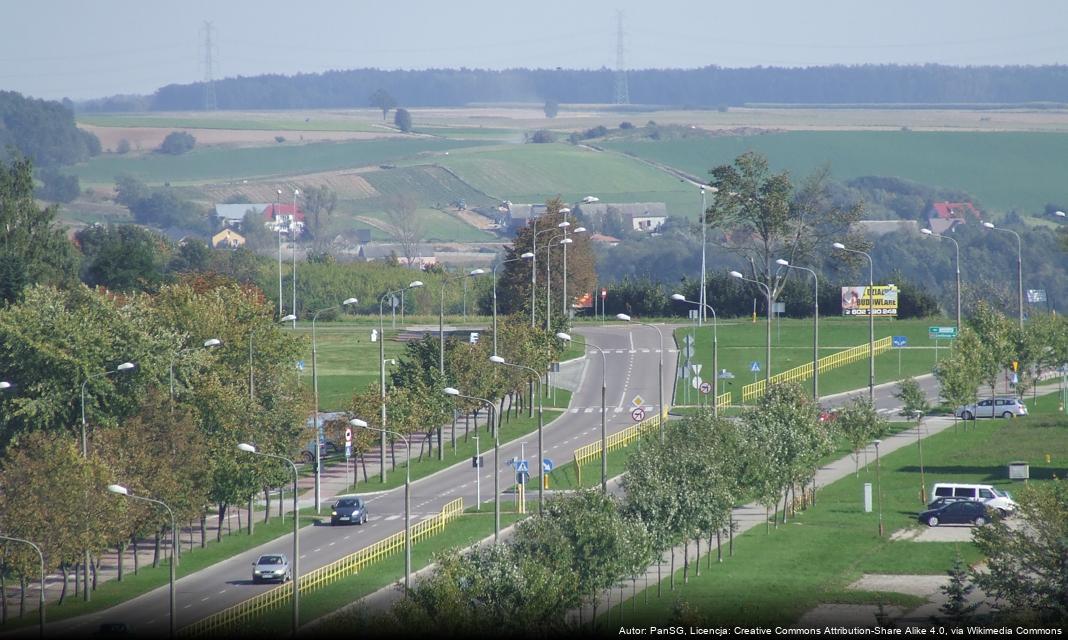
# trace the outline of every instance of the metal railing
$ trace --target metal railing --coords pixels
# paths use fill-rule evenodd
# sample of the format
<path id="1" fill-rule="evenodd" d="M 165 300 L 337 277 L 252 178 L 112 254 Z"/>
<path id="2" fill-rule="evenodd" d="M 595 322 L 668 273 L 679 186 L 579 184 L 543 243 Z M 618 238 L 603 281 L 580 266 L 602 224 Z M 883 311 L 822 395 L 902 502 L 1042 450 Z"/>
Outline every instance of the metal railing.
<path id="1" fill-rule="evenodd" d="M 666 419 L 667 412 L 666 409 L 662 415 L 655 415 L 625 429 L 610 435 L 606 439 L 608 452 L 627 446 L 633 441 L 645 435 L 649 432 L 658 430 L 662 418 Z M 598 441 L 579 448 L 574 451 L 574 462 L 579 486 L 582 485 L 581 473 L 582 465 L 587 464 L 595 460 L 599 460 L 601 455 L 601 443 Z"/>
<path id="2" fill-rule="evenodd" d="M 828 370 L 849 364 L 869 356 L 869 342 L 851 348 L 819 359 L 818 366 L 821 373 Z M 797 367 L 774 375 L 770 377 L 770 384 L 802 381 L 812 377 L 813 369 L 812 362 Z M 746 402 L 762 395 L 765 391 L 765 379 L 742 387 L 742 401 Z M 892 337 L 888 336 L 874 342 L 874 354 L 878 355 L 892 348 Z"/>
<path id="3" fill-rule="evenodd" d="M 292 595 L 292 586 L 283 584 L 224 610 L 211 615 L 181 629 L 179 635 L 193 637 L 226 633 L 257 616 L 290 602 Z M 300 576 L 300 590 L 302 595 L 357 573 L 372 564 L 388 556 L 403 550 L 405 532 L 401 531 L 330 564 Z M 444 505 L 440 513 L 411 527 L 413 544 L 443 530 L 448 523 L 463 513 L 463 499 L 459 498 Z"/>

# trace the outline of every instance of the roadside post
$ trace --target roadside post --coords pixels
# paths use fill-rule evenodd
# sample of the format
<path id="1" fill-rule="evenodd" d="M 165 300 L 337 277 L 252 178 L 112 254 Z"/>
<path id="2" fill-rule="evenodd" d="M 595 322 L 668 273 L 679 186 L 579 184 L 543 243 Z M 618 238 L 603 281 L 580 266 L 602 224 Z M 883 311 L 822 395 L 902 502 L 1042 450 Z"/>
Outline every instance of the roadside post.
<path id="1" fill-rule="evenodd" d="M 481 478 L 481 468 L 483 465 L 483 461 L 479 449 L 479 437 L 476 433 L 474 437 L 476 451 L 473 459 L 472 460 L 472 466 L 475 470 L 476 478 L 476 511 L 480 511 L 481 499 L 481 486 L 480 482 Z"/>
<path id="2" fill-rule="evenodd" d="M 907 336 L 892 336 L 892 345 L 898 354 L 898 377 L 900 378 L 902 374 L 901 354 L 901 350 L 908 345 Z"/>

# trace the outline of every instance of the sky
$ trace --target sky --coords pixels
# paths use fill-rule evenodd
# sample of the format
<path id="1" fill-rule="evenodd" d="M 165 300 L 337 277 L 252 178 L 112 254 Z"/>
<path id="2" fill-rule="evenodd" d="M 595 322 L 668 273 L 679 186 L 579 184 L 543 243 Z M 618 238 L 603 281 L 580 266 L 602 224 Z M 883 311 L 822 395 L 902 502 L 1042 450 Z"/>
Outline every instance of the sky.
<path id="1" fill-rule="evenodd" d="M 729 0 L 406 0 L 369 2 L 362 0 L 184 0 L 1 0 L 0 88 L 46 99 L 85 99 L 120 94 L 149 94 L 163 85 L 204 80 L 206 73 L 205 23 L 211 23 L 212 74 L 216 78 L 272 73 L 285 75 L 367 67 L 387 69 L 466 68 L 615 68 L 617 55 L 617 10 L 623 13 L 624 68 L 667 68 L 785 66 L 876 63 L 973 65 L 1068 64 L 1068 4 L 1061 0 Z"/>

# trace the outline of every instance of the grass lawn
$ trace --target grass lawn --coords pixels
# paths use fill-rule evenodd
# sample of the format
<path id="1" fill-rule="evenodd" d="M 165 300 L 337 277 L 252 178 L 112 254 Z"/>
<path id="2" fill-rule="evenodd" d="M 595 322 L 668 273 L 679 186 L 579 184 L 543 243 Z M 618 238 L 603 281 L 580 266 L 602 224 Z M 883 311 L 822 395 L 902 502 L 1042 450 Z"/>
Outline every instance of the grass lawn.
<path id="1" fill-rule="evenodd" d="M 1049 416 L 1064 415 L 1063 402 L 1064 396 L 1062 391 L 1055 392 L 1035 397 L 1025 395 L 1024 400 L 1024 404 L 1028 408 L 1029 416 Z"/>
<path id="2" fill-rule="evenodd" d="M 920 475 L 916 445 L 911 445 L 881 458 L 883 516 L 888 535 L 880 540 L 877 534 L 878 513 L 862 513 L 862 491 L 864 482 L 875 482 L 874 463 L 861 468 L 859 478 L 851 475 L 820 490 L 817 505 L 768 533 L 759 526 L 735 538 L 735 556 L 705 570 L 699 579 L 691 572 L 689 585 L 683 585 L 679 568 L 674 592 L 657 599 L 654 586 L 647 595 L 625 604 L 624 618 L 628 624 L 651 624 L 669 621 L 676 601 L 684 601 L 708 623 L 781 624 L 795 622 L 804 612 L 821 603 L 879 603 L 911 606 L 919 603 L 916 598 L 899 594 L 856 592 L 845 587 L 866 573 L 917 574 L 944 575 L 958 550 L 970 564 L 981 560 L 972 543 L 890 541 L 889 534 L 899 529 L 920 527 L 914 517 L 923 505 L 919 499 Z M 1032 482 L 1068 474 L 1068 419 L 1032 416 L 1011 421 L 982 421 L 968 431 L 949 429 L 923 441 L 927 491 L 937 481 L 981 482 L 1011 489 L 1021 486 L 1007 479 L 1007 461 L 1029 460 Z M 614 622 L 620 613 L 614 609 L 607 618 Z M 1053 461 L 1044 463 L 1047 453 Z"/>

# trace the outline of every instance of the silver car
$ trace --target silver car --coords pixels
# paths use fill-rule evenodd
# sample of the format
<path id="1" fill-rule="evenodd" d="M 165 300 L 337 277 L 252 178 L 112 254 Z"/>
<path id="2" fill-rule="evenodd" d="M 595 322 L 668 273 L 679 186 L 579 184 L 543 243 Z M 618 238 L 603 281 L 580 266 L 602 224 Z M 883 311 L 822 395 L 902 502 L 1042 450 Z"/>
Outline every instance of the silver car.
<path id="1" fill-rule="evenodd" d="M 252 578 L 254 583 L 259 583 L 265 581 L 277 581 L 283 583 L 289 581 L 292 577 L 290 563 L 286 555 L 282 554 L 266 554 L 259 557 L 253 564 L 253 574 Z"/>
<path id="2" fill-rule="evenodd" d="M 980 399 L 976 404 L 972 404 L 957 408 L 954 412 L 956 416 L 966 420 L 985 417 L 996 417 L 1011 418 L 1019 416 L 1026 416 L 1028 412 L 1026 407 L 1018 398 L 1010 396 L 998 396 L 998 397 Z"/>

